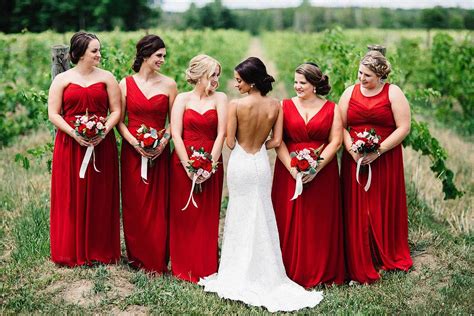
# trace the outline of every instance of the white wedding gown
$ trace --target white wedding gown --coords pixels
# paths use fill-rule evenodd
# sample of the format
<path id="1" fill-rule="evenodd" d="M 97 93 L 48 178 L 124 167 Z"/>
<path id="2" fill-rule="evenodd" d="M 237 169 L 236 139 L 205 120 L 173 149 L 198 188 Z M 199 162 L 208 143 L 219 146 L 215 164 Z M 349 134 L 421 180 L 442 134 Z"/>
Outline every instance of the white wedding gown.
<path id="1" fill-rule="evenodd" d="M 237 143 L 230 156 L 227 171 L 227 183 L 229 191 L 229 201 L 226 215 L 222 248 L 219 268 L 217 273 L 200 280 L 199 284 L 204 286 L 204 291 L 215 292 L 222 298 L 242 301 L 250 305 L 266 307 L 270 312 L 283 311 L 292 311 L 308 307 L 315 307 L 323 298 L 322 292 L 308 291 L 288 278 L 286 274 L 282 259 L 276 222 L 271 199 L 271 187 L 272 183 L 270 166 L 266 150 L 264 145 L 256 154 L 249 154 Z"/>

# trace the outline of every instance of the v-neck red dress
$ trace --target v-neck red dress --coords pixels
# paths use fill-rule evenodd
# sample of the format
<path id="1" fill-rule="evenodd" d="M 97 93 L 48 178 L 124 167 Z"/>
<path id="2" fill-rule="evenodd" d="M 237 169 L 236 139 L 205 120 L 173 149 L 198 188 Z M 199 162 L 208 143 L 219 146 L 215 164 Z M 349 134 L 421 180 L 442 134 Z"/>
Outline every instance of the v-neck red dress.
<path id="1" fill-rule="evenodd" d="M 221 157 L 217 172 L 202 184 L 202 192 L 193 194 L 198 207 L 197 209 L 190 203 L 186 210 L 181 210 L 186 204 L 191 188 L 192 182 L 187 175 L 177 155 L 174 151 L 171 162 L 170 201 L 170 250 L 172 274 L 181 279 L 197 283 L 201 277 L 205 277 L 217 272 L 218 264 L 218 235 L 219 219 L 223 182 L 223 166 Z M 183 130 L 182 137 L 189 157 L 191 153 L 190 146 L 198 149 L 203 147 L 206 152 L 210 153 L 217 136 L 218 118 L 216 109 L 208 110 L 202 114 L 192 109 L 186 109 L 183 115 Z"/>
<path id="2" fill-rule="evenodd" d="M 139 268 L 152 272 L 162 273 L 167 271 L 168 253 L 169 189 L 169 170 L 170 154 L 169 147 L 165 148 L 160 156 L 153 161 L 148 167 L 147 184 L 141 178 L 141 155 L 127 141 L 123 141 L 121 155 L 121 182 L 123 227 L 128 259 L 131 264 Z M 136 131 L 142 124 L 160 130 L 165 128 L 166 120 L 169 110 L 168 96 L 164 94 L 157 94 L 148 99 L 144 95 L 134 80 L 133 76 L 128 76 L 126 80 L 127 93 L 126 100 L 126 108 L 128 119 L 128 128 L 132 135 L 136 135 Z"/>
<path id="3" fill-rule="evenodd" d="M 303 192 L 296 200 L 290 201 L 294 193 L 296 182 L 280 160 L 276 160 L 272 192 L 272 198 L 279 232 L 281 249 L 287 274 L 292 280 L 305 287 L 310 288 L 322 283 L 343 283 L 345 278 L 342 221 L 339 174 L 337 159 L 333 158 L 316 176 L 310 183 L 304 185 Z M 323 144 L 327 145 L 329 136 L 333 121 L 335 104 L 328 100 L 318 112 L 306 124 L 292 100 L 283 100 L 284 128 L 283 140 L 288 148 L 289 152 L 310 148 L 318 148 Z"/>
<path id="4" fill-rule="evenodd" d="M 407 271 L 412 265 L 408 243 L 408 222 L 402 151 L 402 147 L 399 145 L 385 153 L 371 163 L 372 176 L 371 185 L 366 193 L 363 188 L 367 180 L 367 172 L 361 172 L 360 185 L 356 180 L 356 163 L 347 151 L 343 151 L 341 174 L 343 189 L 343 204 L 345 227 L 345 244 L 348 273 L 350 279 L 363 283 L 371 283 L 379 279 L 377 267 L 387 270 L 399 269 Z M 360 84 L 355 84 L 349 103 L 347 114 L 347 126 L 359 132 L 375 128 L 377 134 L 381 136 L 382 143 L 396 128 L 389 98 L 389 83 L 385 85 L 380 93 L 371 97 L 363 96 L 360 90 Z"/>
<path id="5" fill-rule="evenodd" d="M 92 158 L 83 179 L 79 178 L 79 172 L 87 147 L 81 146 L 71 137 L 58 129 L 55 140 L 52 167 L 50 226 L 51 258 L 53 262 L 68 266 L 91 264 L 95 261 L 103 263 L 114 263 L 120 259 L 120 209 L 118 156 L 116 140 L 112 131 L 94 148 L 95 158 L 95 164 L 100 173 L 94 170 Z M 64 89 L 62 103 L 63 117 L 66 122 L 70 124 L 76 119 L 75 115 L 85 115 L 86 109 L 90 115 L 95 114 L 106 117 L 109 109 L 108 96 L 105 83 L 99 82 L 86 87 L 71 83 Z"/>

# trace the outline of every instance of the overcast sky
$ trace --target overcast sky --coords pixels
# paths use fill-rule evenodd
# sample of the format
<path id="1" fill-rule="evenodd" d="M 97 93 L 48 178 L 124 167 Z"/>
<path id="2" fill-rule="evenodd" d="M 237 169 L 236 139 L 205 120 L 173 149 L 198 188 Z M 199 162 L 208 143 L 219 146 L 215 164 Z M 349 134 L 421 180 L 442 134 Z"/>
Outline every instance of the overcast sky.
<path id="1" fill-rule="evenodd" d="M 311 0 L 311 2 L 314 6 L 337 7 L 359 6 L 368 7 L 410 8 L 427 8 L 439 5 L 445 7 L 459 7 L 473 9 L 474 7 L 474 0 L 466 0 L 462 1 L 458 0 L 445 0 L 441 1 L 435 0 L 418 0 L 414 1 L 410 0 L 355 0 L 351 1 L 345 0 Z M 301 0 L 223 0 L 224 5 L 230 8 L 247 8 L 254 9 L 282 7 L 291 7 L 298 6 L 301 2 Z M 195 2 L 199 6 L 201 6 L 212 1 L 213 0 L 160 0 L 163 3 L 162 8 L 166 11 L 183 11 L 187 10 L 191 2 Z"/>

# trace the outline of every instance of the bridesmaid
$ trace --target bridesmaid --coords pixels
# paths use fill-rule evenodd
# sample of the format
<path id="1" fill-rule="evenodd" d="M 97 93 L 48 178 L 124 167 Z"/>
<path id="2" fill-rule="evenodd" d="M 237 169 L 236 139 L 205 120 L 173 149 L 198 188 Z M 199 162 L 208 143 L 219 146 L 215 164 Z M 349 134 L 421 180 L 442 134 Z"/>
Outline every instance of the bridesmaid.
<path id="1" fill-rule="evenodd" d="M 121 158 L 121 173 L 122 207 L 124 234 L 128 259 L 131 265 L 152 272 L 162 273 L 167 271 L 168 257 L 168 246 L 167 248 L 169 210 L 168 206 L 169 182 L 169 167 L 170 153 L 167 145 L 170 138 L 169 127 L 165 129 L 166 121 L 172 103 L 177 93 L 176 84 L 173 80 L 158 72 L 165 61 L 166 51 L 165 45 L 161 38 L 155 35 L 146 35 L 136 44 L 136 57 L 132 67 L 136 74 L 125 78 L 120 82 L 120 88 L 122 92 L 122 115 L 118 128 L 125 141 L 122 145 Z M 156 148 L 151 150 L 145 150 L 140 147 L 137 138 L 137 130 L 143 124 L 161 131 L 165 128 L 164 134 Z M 148 166 L 146 183 L 141 177 L 141 156 L 153 160 Z M 125 125 L 125 116 L 128 116 L 128 125 Z"/>
<path id="2" fill-rule="evenodd" d="M 358 74 L 359 83 L 346 89 L 340 100 L 344 127 L 359 132 L 373 128 L 381 138 L 381 145 L 377 152 L 368 154 L 364 157 L 357 153 L 351 151 L 351 137 L 348 131 L 344 130 L 344 148 L 341 174 L 343 185 L 343 203 L 346 238 L 345 245 L 347 265 L 349 278 L 360 283 L 371 283 L 381 278 L 377 269 L 390 270 L 398 269 L 407 271 L 412 265 L 408 243 L 408 229 L 407 208 L 401 143 L 410 131 L 410 109 L 407 99 L 398 86 L 384 82 L 391 70 L 390 64 L 382 54 L 376 51 L 369 51 L 360 62 Z M 364 189 L 367 179 L 367 172 L 361 172 L 360 185 L 356 180 L 356 164 L 360 157 L 364 166 L 371 165 L 372 175 L 371 185 L 367 193 Z"/>
<path id="3" fill-rule="evenodd" d="M 322 283 L 343 283 L 345 278 L 343 249 L 342 212 L 340 198 L 340 188 L 338 164 L 335 155 L 342 142 L 342 122 L 339 108 L 336 104 L 324 98 L 330 91 L 329 79 L 316 64 L 309 62 L 301 65 L 296 69 L 294 87 L 297 96 L 282 101 L 284 122 L 283 131 L 283 142 L 277 149 L 278 158 L 275 167 L 272 196 L 278 227 L 283 258 L 287 274 L 292 280 L 305 287 L 310 288 Z M 295 189 L 297 170 L 290 165 L 290 152 L 298 151 L 307 148 L 318 148 L 323 145 L 321 154 L 322 160 L 316 170 L 316 174 L 303 176 L 303 193 L 297 198 L 291 201 Z"/>
<path id="4" fill-rule="evenodd" d="M 70 59 L 76 66 L 69 70 L 56 76 L 50 87 L 48 101 L 49 120 L 58 128 L 55 141 L 52 169 L 50 229 L 51 249 L 51 258 L 54 263 L 69 266 L 91 264 L 95 261 L 103 263 L 114 263 L 120 259 L 119 210 L 120 206 L 119 195 L 118 158 L 116 142 L 113 129 L 120 119 L 120 92 L 118 84 L 110 72 L 97 68 L 101 58 L 100 42 L 94 34 L 83 32 L 73 34 L 70 43 Z M 104 137 L 96 137 L 89 140 L 77 135 L 72 127 L 77 115 L 84 115 L 87 111 L 90 115 L 95 114 L 99 116 L 108 117 Z M 94 146 L 95 157 L 91 160 L 83 179 L 78 176 L 87 146 Z M 94 162 L 100 173 L 93 169 Z"/>
<path id="5" fill-rule="evenodd" d="M 187 81 L 195 86 L 192 91 L 181 93 L 177 96 L 173 106 L 171 117 L 171 129 L 175 150 L 172 156 L 171 166 L 170 219 L 170 251 L 172 270 L 173 275 L 181 279 L 196 283 L 202 278 L 217 272 L 218 262 L 218 231 L 220 207 L 223 183 L 223 168 L 221 154 L 226 128 L 226 112 L 227 98 L 224 93 L 215 91 L 218 87 L 218 81 L 221 71 L 221 66 L 216 60 L 206 55 L 198 55 L 192 59 L 186 72 Z M 206 152 L 211 153 L 213 160 L 220 162 L 217 172 L 208 178 L 200 177 L 198 181 L 202 183 L 202 192 L 193 194 L 197 204 L 197 208 L 190 204 L 186 210 L 181 210 L 186 204 L 189 193 L 191 189 L 193 175 L 186 168 L 191 153 L 190 146 L 198 149 L 203 147 Z"/>

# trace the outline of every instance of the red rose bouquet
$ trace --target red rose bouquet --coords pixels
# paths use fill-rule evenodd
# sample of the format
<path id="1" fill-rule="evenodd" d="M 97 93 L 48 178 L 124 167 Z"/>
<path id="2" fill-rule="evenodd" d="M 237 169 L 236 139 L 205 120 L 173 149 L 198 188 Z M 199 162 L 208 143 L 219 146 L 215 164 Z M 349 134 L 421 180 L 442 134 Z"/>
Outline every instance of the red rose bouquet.
<path id="1" fill-rule="evenodd" d="M 143 124 L 136 130 L 136 134 L 135 136 L 138 141 L 138 145 L 145 150 L 151 150 L 156 148 L 164 134 L 165 128 L 159 131 L 155 128 L 149 127 Z M 142 156 L 141 159 L 141 177 L 144 182 L 147 183 L 148 164 L 150 161 L 150 159 Z"/>
<path id="2" fill-rule="evenodd" d="M 291 162 L 290 163 L 291 167 L 296 168 L 298 172 L 296 180 L 296 185 L 294 194 L 291 200 L 295 199 L 301 194 L 303 190 L 303 186 L 302 179 L 303 174 L 316 174 L 316 169 L 320 162 L 323 158 L 319 156 L 324 145 L 323 143 L 318 149 L 310 148 L 305 148 L 301 150 L 290 153 Z"/>
<path id="3" fill-rule="evenodd" d="M 84 115 L 80 115 L 76 116 L 76 120 L 72 122 L 75 129 L 76 134 L 85 138 L 91 139 L 97 136 L 104 137 L 106 128 L 105 124 L 106 118 L 94 114 L 89 116 L 88 109 L 86 109 L 86 113 Z M 95 157 L 94 146 L 90 145 L 87 149 L 80 168 L 79 177 L 84 179 L 88 165 L 92 156 L 93 159 L 93 164 L 95 171 L 100 172 L 97 168 L 95 164 Z"/>
<path id="4" fill-rule="evenodd" d="M 191 201 L 196 208 L 198 207 L 193 197 L 193 193 L 196 188 L 199 192 L 203 192 L 200 184 L 196 184 L 196 179 L 200 176 L 207 178 L 212 174 L 216 172 L 218 166 L 218 162 L 213 162 L 211 154 L 207 153 L 202 146 L 198 151 L 194 147 L 190 147 L 192 152 L 190 158 L 186 167 L 193 176 L 192 186 L 188 200 L 186 206 L 181 210 L 185 210 L 188 206 Z"/>
<path id="5" fill-rule="evenodd" d="M 368 154 L 375 152 L 380 156 L 380 154 L 378 150 L 380 146 L 380 142 L 381 138 L 376 132 L 374 128 L 373 128 L 368 131 L 366 129 L 362 132 L 358 132 L 352 129 L 349 129 L 350 134 L 352 139 L 351 151 L 364 155 L 357 161 L 356 176 L 356 180 L 360 185 L 359 175 L 363 158 Z M 366 192 L 370 189 L 372 173 L 370 164 L 368 164 L 368 179 L 364 189 Z"/>

